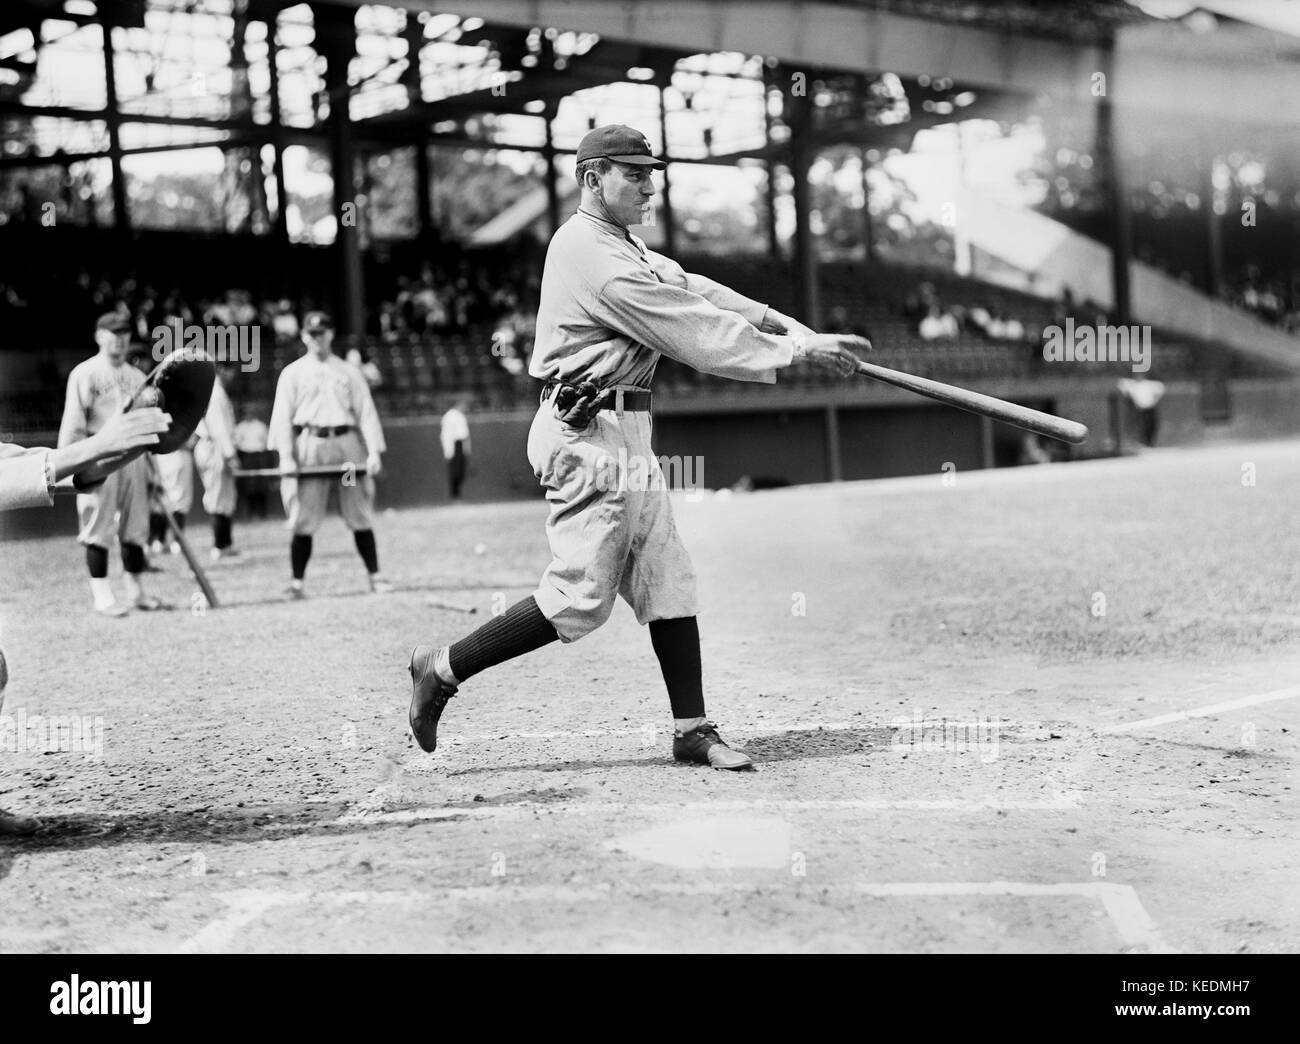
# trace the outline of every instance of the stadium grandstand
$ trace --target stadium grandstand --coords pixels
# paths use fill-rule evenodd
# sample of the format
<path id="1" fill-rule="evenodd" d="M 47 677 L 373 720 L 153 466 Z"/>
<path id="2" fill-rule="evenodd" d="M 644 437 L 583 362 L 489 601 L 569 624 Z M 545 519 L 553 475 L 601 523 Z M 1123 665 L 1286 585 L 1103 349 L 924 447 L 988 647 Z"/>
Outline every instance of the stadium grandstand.
<path id="1" fill-rule="evenodd" d="M 589 128 L 615 122 L 636 125 L 668 163 L 653 223 L 640 231 L 653 248 L 823 330 L 866 333 L 879 363 L 1085 420 L 1093 434 L 1081 448 L 1050 447 L 1049 457 L 1115 455 L 1133 446 L 1137 423 L 1116 390 L 1128 362 L 1066 365 L 1043 358 L 1044 331 L 1071 322 L 1149 329 L 1153 376 L 1165 384 L 1163 442 L 1295 432 L 1300 426 L 1300 271 L 1294 90 L 1300 83 L 1296 26 L 1235 17 L 1231 3 L 1013 2 L 983 5 L 943 0 L 823 0 L 798 4 L 687 0 L 669 5 L 497 0 L 392 5 L 268 0 L 9 0 L 0 11 L 0 426 L 15 441 L 47 442 L 57 427 L 66 373 L 89 353 L 94 317 L 114 307 L 129 315 L 143 351 L 161 325 L 254 327 L 261 351 L 230 388 L 242 410 L 266 416 L 280 370 L 299 353 L 298 322 L 313 307 L 334 313 L 341 350 L 365 365 L 402 469 L 426 476 L 385 492 L 388 504 L 434 498 L 440 487 L 427 456 L 438 414 L 457 396 L 471 398 L 476 440 L 501 467 L 477 486 L 479 496 L 535 493 L 519 448 L 538 393 L 525 368 L 546 240 L 575 206 L 573 150 Z M 1020 463 L 1026 450 L 1018 433 L 863 380 L 849 385 L 803 370 L 771 387 L 724 382 L 663 361 L 656 382 L 660 440 L 711 454 L 719 484 L 759 475 L 778 482 L 821 481 L 931 471 L 937 458 L 964 468 Z"/>

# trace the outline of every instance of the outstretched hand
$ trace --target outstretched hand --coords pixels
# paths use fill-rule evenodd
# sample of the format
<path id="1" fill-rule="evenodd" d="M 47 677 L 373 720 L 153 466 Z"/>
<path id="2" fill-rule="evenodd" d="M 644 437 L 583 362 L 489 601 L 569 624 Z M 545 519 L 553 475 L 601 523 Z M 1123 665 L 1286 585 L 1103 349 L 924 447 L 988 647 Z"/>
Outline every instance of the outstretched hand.
<path id="1" fill-rule="evenodd" d="M 112 415 L 95 435 L 54 451 L 55 478 L 60 479 L 72 474 L 75 488 L 84 490 L 100 484 L 111 474 L 136 458 L 158 442 L 162 434 L 168 430 L 173 418 L 156 406 Z"/>

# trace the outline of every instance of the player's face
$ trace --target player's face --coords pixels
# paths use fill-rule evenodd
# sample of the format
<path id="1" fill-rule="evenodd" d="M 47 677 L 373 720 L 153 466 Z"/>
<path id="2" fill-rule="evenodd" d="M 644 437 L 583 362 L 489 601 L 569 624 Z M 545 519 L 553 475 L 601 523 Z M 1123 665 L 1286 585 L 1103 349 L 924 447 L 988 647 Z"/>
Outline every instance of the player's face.
<path id="1" fill-rule="evenodd" d="M 307 339 L 309 346 L 315 355 L 324 355 L 330 351 L 334 338 L 334 331 L 327 328 L 321 330 Z"/>
<path id="2" fill-rule="evenodd" d="M 119 333 L 107 330 L 101 330 L 98 336 L 99 343 L 111 361 L 116 364 L 124 361 L 130 342 L 130 334 L 125 332 Z"/>
<path id="3" fill-rule="evenodd" d="M 646 210 L 656 191 L 652 178 L 654 172 L 651 167 L 628 164 L 613 163 L 610 170 L 601 176 L 601 189 L 603 202 L 610 216 L 626 226 L 642 224 L 648 220 Z"/>

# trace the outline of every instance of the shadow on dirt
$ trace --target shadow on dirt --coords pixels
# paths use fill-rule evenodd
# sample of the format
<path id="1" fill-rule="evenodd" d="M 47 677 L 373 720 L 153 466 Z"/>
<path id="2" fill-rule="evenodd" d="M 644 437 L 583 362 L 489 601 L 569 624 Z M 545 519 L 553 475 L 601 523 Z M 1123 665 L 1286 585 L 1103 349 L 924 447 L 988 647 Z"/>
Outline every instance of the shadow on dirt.
<path id="1" fill-rule="evenodd" d="M 789 730 L 773 735 L 760 736 L 734 744 L 754 759 L 755 763 L 787 761 L 842 756 L 889 748 L 893 744 L 897 729 L 877 726 L 852 729 Z M 656 749 L 638 757 L 602 760 L 598 759 L 564 761 L 558 760 L 519 764 L 481 766 L 447 772 L 448 777 L 483 775 L 505 772 L 548 772 L 647 767 L 658 764 L 674 766 L 670 753 Z"/>
<path id="2" fill-rule="evenodd" d="M 307 836 L 363 832 L 387 825 L 362 819 L 337 822 L 350 808 L 347 802 L 266 805 L 255 808 L 183 810 L 123 815 L 104 814 L 42 815 L 42 830 L 28 837 L 6 839 L 0 852 L 0 881 L 8 874 L 13 857 L 47 851 L 74 851 L 133 844 L 203 843 L 207 845 L 276 840 Z"/>

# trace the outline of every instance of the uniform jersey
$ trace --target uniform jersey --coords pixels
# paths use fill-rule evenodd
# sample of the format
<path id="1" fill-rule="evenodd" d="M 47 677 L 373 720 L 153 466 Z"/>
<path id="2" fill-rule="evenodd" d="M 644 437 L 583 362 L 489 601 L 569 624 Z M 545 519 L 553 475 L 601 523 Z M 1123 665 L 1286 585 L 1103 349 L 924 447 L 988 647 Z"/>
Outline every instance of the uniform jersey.
<path id="1" fill-rule="evenodd" d="M 145 382 L 145 376 L 137 369 L 124 361 L 117 364 L 112 363 L 106 355 L 101 353 L 76 365 L 68 377 L 64 411 L 58 441 L 60 448 L 98 432 L 110 416 L 120 412 L 135 392 Z"/>
<path id="2" fill-rule="evenodd" d="M 351 426 L 358 428 L 367 453 L 382 453 L 386 447 L 382 429 L 369 387 L 360 371 L 332 354 L 321 360 L 309 353 L 286 366 L 278 379 L 268 438 L 268 449 L 291 455 L 295 446 L 294 427 L 333 428 Z"/>
<path id="3" fill-rule="evenodd" d="M 229 397 L 221 383 L 217 380 L 213 386 L 212 393 L 207 410 L 196 430 L 200 443 L 210 443 L 215 455 L 223 460 L 234 457 L 236 452 L 234 433 L 236 424 L 234 409 Z"/>
<path id="4" fill-rule="evenodd" d="M 529 372 L 542 380 L 590 380 L 603 387 L 619 385 L 649 388 L 660 354 L 707 373 L 740 380 L 774 384 L 776 368 L 790 365 L 793 349 L 792 338 L 759 332 L 767 307 L 706 278 L 684 272 L 675 262 L 648 249 L 642 240 L 613 223 L 580 209 L 555 233 L 548 248 L 541 287 L 536 336 Z"/>
<path id="5" fill-rule="evenodd" d="M 792 362 L 793 340 L 759 332 L 767 307 L 705 278 L 688 274 L 620 226 L 580 210 L 553 237 L 546 256 L 531 373 L 540 378 L 648 388 L 661 354 L 702 371 L 736 379 L 772 383 L 777 369 Z M 551 506 L 546 530 L 552 558 L 533 597 L 564 643 L 576 640 L 604 623 L 620 595 L 631 605 L 640 623 L 694 617 L 698 610 L 694 570 L 674 524 L 664 475 L 653 451 L 650 412 L 612 409 L 601 410 L 588 428 L 576 433 L 557 418 L 550 397 L 545 397 L 529 431 L 528 458 Z M 637 462 L 646 481 L 631 481 L 630 473 L 611 480 L 611 462 Z"/>
<path id="6" fill-rule="evenodd" d="M 26 448 L 0 442 L 0 511 L 20 508 L 51 505 L 53 501 L 48 485 L 47 461 L 50 451 L 44 448 Z"/>

